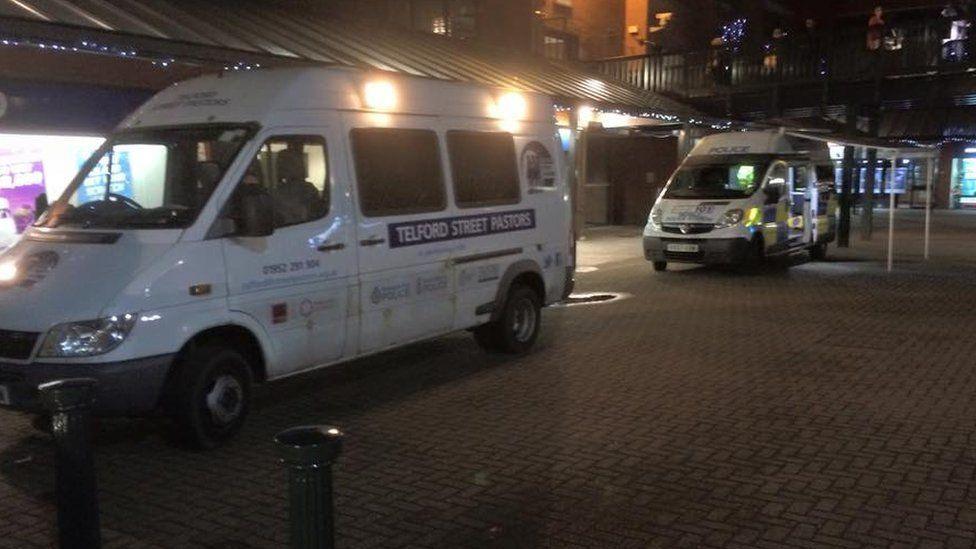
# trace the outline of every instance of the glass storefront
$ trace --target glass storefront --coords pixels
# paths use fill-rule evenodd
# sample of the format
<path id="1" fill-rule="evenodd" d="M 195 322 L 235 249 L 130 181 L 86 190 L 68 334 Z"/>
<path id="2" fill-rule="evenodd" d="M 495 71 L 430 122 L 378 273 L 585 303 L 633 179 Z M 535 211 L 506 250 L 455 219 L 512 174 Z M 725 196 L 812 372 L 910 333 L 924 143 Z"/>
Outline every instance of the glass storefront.
<path id="1" fill-rule="evenodd" d="M 951 208 L 976 208 L 976 155 L 969 157 L 958 157 L 953 159 L 952 164 L 952 170 L 950 183 L 951 195 Z"/>
<path id="2" fill-rule="evenodd" d="M 9 246 L 35 220 L 35 198 L 45 192 L 52 201 L 62 193 L 81 166 L 102 143 L 104 138 L 92 136 L 71 136 L 4 134 L 0 133 L 0 249 Z"/>

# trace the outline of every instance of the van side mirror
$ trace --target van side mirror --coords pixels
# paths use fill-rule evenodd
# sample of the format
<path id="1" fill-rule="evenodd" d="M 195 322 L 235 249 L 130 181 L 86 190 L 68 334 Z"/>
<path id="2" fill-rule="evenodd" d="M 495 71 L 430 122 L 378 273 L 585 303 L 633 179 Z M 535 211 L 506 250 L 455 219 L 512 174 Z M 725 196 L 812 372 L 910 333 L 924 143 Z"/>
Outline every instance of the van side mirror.
<path id="1" fill-rule="evenodd" d="M 238 236 L 253 237 L 260 237 L 272 235 L 274 231 L 273 199 L 270 194 L 260 186 L 239 194 L 238 207 L 237 232 Z"/>
<path id="2" fill-rule="evenodd" d="M 47 194 L 46 193 L 42 193 L 36 196 L 34 201 L 35 219 L 37 219 L 46 212 L 49 206 Z"/>

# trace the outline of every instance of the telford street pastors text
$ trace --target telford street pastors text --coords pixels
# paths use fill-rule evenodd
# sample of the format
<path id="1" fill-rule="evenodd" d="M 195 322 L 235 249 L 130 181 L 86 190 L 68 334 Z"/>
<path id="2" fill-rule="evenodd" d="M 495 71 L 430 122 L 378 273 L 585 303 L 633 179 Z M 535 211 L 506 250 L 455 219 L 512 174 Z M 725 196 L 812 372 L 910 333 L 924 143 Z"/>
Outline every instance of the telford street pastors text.
<path id="1" fill-rule="evenodd" d="M 423 220 L 391 224 L 389 226 L 389 232 L 391 247 L 401 247 L 516 231 L 536 228 L 534 209 L 514 211 L 429 220 Z"/>

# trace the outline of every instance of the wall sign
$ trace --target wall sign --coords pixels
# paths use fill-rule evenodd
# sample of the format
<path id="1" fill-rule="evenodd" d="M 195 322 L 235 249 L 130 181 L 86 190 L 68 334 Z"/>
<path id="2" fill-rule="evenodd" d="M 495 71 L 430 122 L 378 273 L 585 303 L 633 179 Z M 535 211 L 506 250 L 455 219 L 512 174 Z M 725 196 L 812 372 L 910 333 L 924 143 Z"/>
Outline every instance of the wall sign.
<path id="1" fill-rule="evenodd" d="M 83 204 L 87 202 L 104 200 L 107 190 L 110 194 L 132 197 L 133 193 L 132 176 L 128 152 L 122 151 L 117 151 L 112 154 L 106 154 L 92 170 L 78 191 L 79 203 Z M 108 165 L 111 158 L 111 166 Z"/>

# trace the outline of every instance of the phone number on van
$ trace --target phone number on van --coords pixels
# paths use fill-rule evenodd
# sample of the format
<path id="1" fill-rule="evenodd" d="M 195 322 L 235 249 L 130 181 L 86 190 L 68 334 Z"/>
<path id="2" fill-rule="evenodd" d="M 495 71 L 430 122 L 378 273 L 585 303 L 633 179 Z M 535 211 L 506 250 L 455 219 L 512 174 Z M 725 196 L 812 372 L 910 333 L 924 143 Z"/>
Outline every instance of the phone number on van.
<path id="1" fill-rule="evenodd" d="M 389 224 L 389 239 L 391 248 L 417 245 L 532 229 L 536 227 L 535 210 L 519 210 L 514 211 L 406 222 Z"/>

